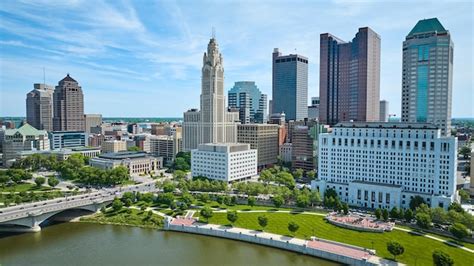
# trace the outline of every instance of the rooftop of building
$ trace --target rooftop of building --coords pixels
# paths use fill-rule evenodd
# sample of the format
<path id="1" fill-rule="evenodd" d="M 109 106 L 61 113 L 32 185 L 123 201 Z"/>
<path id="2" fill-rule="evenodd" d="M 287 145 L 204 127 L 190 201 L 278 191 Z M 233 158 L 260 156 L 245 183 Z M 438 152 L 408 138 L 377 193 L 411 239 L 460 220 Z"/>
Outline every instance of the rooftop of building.
<path id="1" fill-rule="evenodd" d="M 119 151 L 121 152 L 111 153 L 106 153 L 99 156 L 99 157 L 104 159 L 119 160 L 126 159 L 141 158 L 146 157 L 148 156 L 146 152 L 138 151 L 137 152 L 133 151 Z"/>
<path id="2" fill-rule="evenodd" d="M 431 18 L 427 19 L 419 20 L 412 30 L 409 33 L 407 37 L 412 36 L 418 34 L 431 32 L 442 33 L 446 33 L 448 32 L 443 26 L 437 18 Z"/>
<path id="3" fill-rule="evenodd" d="M 334 128 L 379 128 L 402 129 L 430 129 L 435 130 L 439 128 L 435 125 L 430 123 L 413 123 L 393 122 L 342 122 L 335 125 Z"/>
<path id="4" fill-rule="evenodd" d="M 65 81 L 73 82 L 77 82 L 76 80 L 71 77 L 70 76 L 68 72 L 67 75 L 67 76 L 63 78 L 60 82 Z"/>
<path id="5" fill-rule="evenodd" d="M 383 183 L 373 182 L 358 180 L 353 180 L 352 183 L 356 183 L 368 185 L 372 185 L 381 186 L 397 188 L 402 188 L 402 185 L 390 184 Z"/>
<path id="6" fill-rule="evenodd" d="M 85 134 L 85 132 L 83 131 L 52 131 L 49 133 L 54 134 Z"/>
<path id="7" fill-rule="evenodd" d="M 16 134 L 17 133 L 19 133 L 24 136 L 29 136 L 36 135 L 34 136 L 41 135 L 45 135 L 48 133 L 44 130 L 39 130 L 35 128 L 29 124 L 28 123 L 24 123 L 22 126 L 16 129 L 6 129 L 5 132 L 5 136 L 12 136 Z"/>

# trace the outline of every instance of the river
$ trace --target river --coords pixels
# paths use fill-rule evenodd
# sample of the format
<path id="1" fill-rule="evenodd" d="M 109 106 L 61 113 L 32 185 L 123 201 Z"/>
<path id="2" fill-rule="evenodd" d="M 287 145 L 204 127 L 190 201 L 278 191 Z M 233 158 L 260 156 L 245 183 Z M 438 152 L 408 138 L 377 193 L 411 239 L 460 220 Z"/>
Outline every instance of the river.
<path id="1" fill-rule="evenodd" d="M 339 265 L 332 262 L 278 249 L 231 240 L 173 232 L 169 232 L 131 227 L 80 223 L 60 223 L 43 228 L 42 232 L 11 235 L 0 235 L 0 265 L 6 266 L 11 265 L 102 265 L 195 265 L 199 266 L 224 265 L 272 265 Z"/>

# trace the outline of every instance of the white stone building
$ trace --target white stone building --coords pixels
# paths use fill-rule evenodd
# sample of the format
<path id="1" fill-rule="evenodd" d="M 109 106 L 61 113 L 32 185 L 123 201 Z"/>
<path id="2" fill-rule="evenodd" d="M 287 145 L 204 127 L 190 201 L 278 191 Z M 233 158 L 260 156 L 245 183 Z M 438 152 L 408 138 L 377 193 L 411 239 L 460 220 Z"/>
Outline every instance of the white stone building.
<path id="1" fill-rule="evenodd" d="M 125 166 L 129 171 L 130 175 L 144 174 L 148 174 L 153 173 L 163 167 L 163 158 L 159 157 L 154 157 L 150 156 L 143 152 L 136 152 L 122 151 L 124 152 L 111 153 L 103 154 L 96 158 L 91 158 L 88 163 L 93 167 L 104 169 L 112 169 L 119 166 Z"/>
<path id="2" fill-rule="evenodd" d="M 292 143 L 285 143 L 280 146 L 280 157 L 283 162 L 291 162 L 292 160 Z"/>
<path id="3" fill-rule="evenodd" d="M 193 177 L 202 176 L 212 179 L 228 182 L 244 180 L 257 175 L 257 164 L 258 158 L 256 149 L 250 149 L 250 144 L 232 143 L 222 143 L 218 144 L 214 143 L 208 143 L 206 144 L 200 144 L 197 149 L 192 150 L 191 155 L 191 169 Z"/>
<path id="4" fill-rule="evenodd" d="M 312 189 L 318 189 L 322 194 L 329 188 L 335 189 L 342 201 L 346 202 L 350 205 L 371 208 L 409 207 L 411 197 L 420 196 L 432 207 L 440 207 L 447 208 L 451 202 L 459 200 L 456 193 L 456 137 L 442 137 L 440 129 L 433 124 L 421 123 L 389 123 L 373 122 L 371 123 L 341 123 L 336 125 L 331 133 L 321 134 L 319 140 L 319 165 L 318 180 L 312 181 Z"/>

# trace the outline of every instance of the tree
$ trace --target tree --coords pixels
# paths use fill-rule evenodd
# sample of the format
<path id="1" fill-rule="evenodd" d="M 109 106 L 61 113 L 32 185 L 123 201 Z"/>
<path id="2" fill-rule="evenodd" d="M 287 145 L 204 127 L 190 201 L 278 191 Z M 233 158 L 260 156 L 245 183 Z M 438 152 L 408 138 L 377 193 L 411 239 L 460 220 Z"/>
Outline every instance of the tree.
<path id="1" fill-rule="evenodd" d="M 166 193 L 170 193 L 174 192 L 176 187 L 175 186 L 172 182 L 168 181 L 165 181 L 162 186 L 164 192 Z"/>
<path id="2" fill-rule="evenodd" d="M 59 183 L 59 181 L 56 177 L 52 176 L 48 178 L 48 185 L 52 187 L 54 187 L 58 185 Z"/>
<path id="3" fill-rule="evenodd" d="M 276 175 L 275 180 L 276 182 L 283 185 L 287 186 L 289 189 L 293 189 L 296 183 L 293 176 L 290 173 L 286 172 L 280 172 Z"/>
<path id="4" fill-rule="evenodd" d="M 388 221 L 389 215 L 389 213 L 387 209 L 383 209 L 382 212 L 382 216 L 384 221 Z"/>
<path id="5" fill-rule="evenodd" d="M 264 215 L 260 216 L 258 216 L 258 222 L 261 227 L 262 227 L 262 232 L 267 225 L 268 223 L 268 218 Z"/>
<path id="6" fill-rule="evenodd" d="M 454 223 L 449 229 L 450 233 L 459 240 L 461 240 L 468 236 L 469 233 L 468 232 L 467 228 L 462 224 L 458 223 Z"/>
<path id="7" fill-rule="evenodd" d="M 400 217 L 400 215 L 399 211 L 397 207 L 393 207 L 390 212 L 389 215 L 390 213 L 390 218 L 395 219 L 401 218 Z"/>
<path id="8" fill-rule="evenodd" d="M 398 256 L 404 253 L 404 247 L 399 243 L 395 241 L 391 241 L 387 243 L 387 250 L 394 256 L 394 260 L 396 260 L 396 256 Z"/>
<path id="9" fill-rule="evenodd" d="M 404 214 L 404 218 L 407 223 L 410 223 L 414 217 L 413 211 L 411 209 L 407 209 Z"/>
<path id="10" fill-rule="evenodd" d="M 448 208 L 448 211 L 453 210 L 459 213 L 463 213 L 464 211 L 464 210 L 461 205 L 462 204 L 460 204 L 456 202 L 452 202 Z"/>
<path id="11" fill-rule="evenodd" d="M 299 225 L 296 223 L 292 221 L 288 223 L 288 230 L 294 235 L 297 230 L 299 229 Z"/>
<path id="12" fill-rule="evenodd" d="M 199 198 L 202 202 L 207 203 L 210 199 L 210 197 L 208 193 L 201 193 L 199 196 Z"/>
<path id="13" fill-rule="evenodd" d="M 461 189 L 460 188 L 459 193 L 461 200 L 461 202 L 465 202 L 469 200 L 470 196 L 469 192 L 467 190 Z"/>
<path id="14" fill-rule="evenodd" d="M 432 221 L 430 215 L 426 213 L 420 212 L 418 213 L 417 213 L 415 217 L 416 221 L 416 223 L 419 227 L 424 229 L 428 229 L 431 227 L 431 223 Z"/>
<path id="15" fill-rule="evenodd" d="M 235 210 L 233 211 L 228 211 L 227 214 L 227 219 L 231 224 L 232 225 L 237 221 L 238 217 L 238 215 L 236 211 Z"/>
<path id="16" fill-rule="evenodd" d="M 454 265 L 454 261 L 450 256 L 450 255 L 440 250 L 435 250 L 432 255 L 433 263 L 436 266 L 450 266 Z"/>
<path id="17" fill-rule="evenodd" d="M 297 206 L 301 208 L 306 208 L 310 203 L 310 199 L 308 195 L 304 194 L 301 194 L 297 196 L 296 201 Z"/>
<path id="18" fill-rule="evenodd" d="M 447 213 L 443 208 L 439 207 L 438 207 L 431 210 L 431 215 L 433 222 L 439 224 L 443 224 L 447 223 L 448 219 L 448 217 Z"/>
<path id="19" fill-rule="evenodd" d="M 375 215 L 377 220 L 380 220 L 382 216 L 382 210 L 379 208 L 375 210 Z"/>
<path id="20" fill-rule="evenodd" d="M 265 183 L 270 183 L 268 182 L 273 181 L 274 178 L 272 172 L 270 170 L 264 169 L 266 170 L 262 170 L 259 177 L 259 180 Z"/>
<path id="21" fill-rule="evenodd" d="M 189 193 L 184 193 L 182 196 L 182 201 L 188 205 L 189 205 L 193 204 L 195 200 L 193 196 Z"/>
<path id="22" fill-rule="evenodd" d="M 317 190 L 310 192 L 310 201 L 313 207 L 316 204 L 320 204 L 322 200 L 321 201 L 321 196 L 318 190 Z"/>
<path id="23" fill-rule="evenodd" d="M 34 182 L 35 182 L 37 187 L 41 187 L 45 182 L 46 181 L 44 177 L 38 177 L 36 178 L 35 178 Z"/>
<path id="24" fill-rule="evenodd" d="M 206 218 L 206 222 L 208 222 L 209 218 L 211 218 L 213 216 L 213 212 L 211 208 L 207 206 L 205 206 L 205 207 L 201 209 L 200 214 L 202 216 L 205 218 Z"/>
<path id="25" fill-rule="evenodd" d="M 314 170 L 310 170 L 312 171 L 308 171 L 306 174 L 307 177 L 312 180 L 313 179 L 315 179 L 316 173 Z"/>
<path id="26" fill-rule="evenodd" d="M 349 207 L 347 203 L 343 203 L 342 206 L 342 210 L 345 216 L 346 215 L 349 213 Z"/>
<path id="27" fill-rule="evenodd" d="M 141 150 L 138 146 L 130 146 L 132 147 L 128 147 L 127 150 L 128 151 L 130 151 L 137 152 Z"/>
<path id="28" fill-rule="evenodd" d="M 273 203 L 276 208 L 280 208 L 281 206 L 282 204 L 283 206 L 284 201 L 283 197 L 280 195 L 275 195 L 272 199 Z"/>
<path id="29" fill-rule="evenodd" d="M 459 151 L 459 155 L 463 156 L 464 159 L 467 159 L 471 153 L 471 149 L 469 145 L 468 145 L 461 147 L 461 149 Z"/>
<path id="30" fill-rule="evenodd" d="M 426 204 L 425 203 L 424 199 L 420 196 L 414 196 L 416 197 L 412 197 L 409 204 L 410 208 L 410 209 L 414 210 L 422 204 Z"/>
<path id="31" fill-rule="evenodd" d="M 248 199 L 248 205 L 251 207 L 255 206 L 256 201 L 255 197 L 251 196 L 249 196 Z"/>
<path id="32" fill-rule="evenodd" d="M 296 179 L 298 179 L 302 178 L 303 174 L 303 169 L 296 169 L 293 173 L 293 177 Z"/>
<path id="33" fill-rule="evenodd" d="M 173 173 L 173 178 L 178 180 L 183 179 L 185 179 L 187 175 L 185 171 L 179 170 L 175 170 Z"/>
<path id="34" fill-rule="evenodd" d="M 112 208 L 114 212 L 117 212 L 121 210 L 123 206 L 122 200 L 121 202 L 118 198 L 115 198 L 112 204 Z"/>

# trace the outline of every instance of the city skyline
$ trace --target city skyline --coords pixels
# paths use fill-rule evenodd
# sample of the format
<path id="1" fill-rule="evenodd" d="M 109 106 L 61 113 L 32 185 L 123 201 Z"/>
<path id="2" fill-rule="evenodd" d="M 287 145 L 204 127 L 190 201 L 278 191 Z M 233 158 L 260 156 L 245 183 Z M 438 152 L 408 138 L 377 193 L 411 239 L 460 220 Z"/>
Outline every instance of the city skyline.
<path id="1" fill-rule="evenodd" d="M 453 106 L 452 117 L 474 117 L 474 110 L 469 108 L 473 95 L 470 77 L 472 70 L 472 37 L 472 3 L 432 3 L 428 8 L 418 9 L 426 3 L 396 3 L 390 6 L 391 13 L 381 5 L 374 3 L 323 2 L 309 5 L 302 3 L 285 7 L 282 3 L 277 7 L 267 2 L 257 4 L 251 8 L 240 5 L 236 2 L 215 5 L 197 14 L 192 10 L 207 3 L 189 3 L 175 4 L 170 2 L 141 6 L 126 2 L 118 6 L 110 3 L 100 2 L 91 7 L 89 2 L 75 1 L 61 3 L 19 4 L 12 2 L 3 3 L 0 8 L 1 60 L 1 101 L 0 116 L 26 116 L 24 104 L 26 93 L 31 90 L 32 84 L 43 82 L 43 66 L 46 71 L 46 84 L 54 85 L 69 72 L 81 84 L 84 93 L 85 113 L 101 113 L 105 116 L 154 116 L 181 117 L 184 110 L 199 107 L 201 56 L 212 27 L 216 27 L 221 49 L 226 56 L 225 94 L 235 81 L 246 80 L 256 81 L 264 94 L 271 95 L 271 55 L 273 48 L 278 47 L 286 53 L 297 53 L 309 58 L 309 76 L 308 99 L 319 95 L 319 34 L 329 32 L 349 41 L 353 36 L 354 27 L 370 27 L 381 36 L 381 98 L 390 101 L 390 113 L 396 113 L 400 118 L 401 96 L 402 44 L 406 35 L 420 19 L 437 17 L 450 32 L 455 45 L 453 87 Z M 237 26 L 229 18 L 239 14 L 246 16 Z M 40 16 L 36 9 L 40 7 L 48 16 Z M 286 18 L 280 17 L 288 9 L 292 11 Z M 71 12 L 71 18 L 66 21 L 65 12 Z M 147 12 L 158 12 L 156 16 L 147 16 Z M 53 23 L 47 19 L 52 16 L 58 19 Z M 201 15 L 211 18 L 204 21 L 200 20 Z M 329 20 L 340 15 L 340 21 Z M 316 18 L 309 14 L 319 12 Z M 179 97 L 180 101 L 167 100 Z M 112 92 L 117 96 L 109 97 Z M 124 113 L 124 106 L 129 106 Z M 264 9 L 268 12 L 258 12 Z"/>

